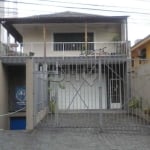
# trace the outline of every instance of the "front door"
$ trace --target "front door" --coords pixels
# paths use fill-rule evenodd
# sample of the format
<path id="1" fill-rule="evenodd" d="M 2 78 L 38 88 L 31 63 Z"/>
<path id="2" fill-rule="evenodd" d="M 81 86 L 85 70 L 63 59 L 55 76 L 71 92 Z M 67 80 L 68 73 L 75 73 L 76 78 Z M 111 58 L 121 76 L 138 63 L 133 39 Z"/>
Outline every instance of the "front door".
<path id="1" fill-rule="evenodd" d="M 110 108 L 113 109 L 117 109 L 121 108 L 121 80 L 119 79 L 110 79 Z"/>

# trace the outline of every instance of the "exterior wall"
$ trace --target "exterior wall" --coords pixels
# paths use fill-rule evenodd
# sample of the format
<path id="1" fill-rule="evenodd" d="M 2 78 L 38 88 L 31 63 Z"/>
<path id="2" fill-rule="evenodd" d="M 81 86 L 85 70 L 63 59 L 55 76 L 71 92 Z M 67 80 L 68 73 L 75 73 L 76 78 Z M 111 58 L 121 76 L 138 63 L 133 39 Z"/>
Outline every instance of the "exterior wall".
<path id="1" fill-rule="evenodd" d="M 41 92 L 43 90 L 44 90 L 47 95 L 47 90 L 44 83 L 40 85 L 38 84 L 42 82 L 40 80 L 42 76 L 41 75 L 43 74 L 38 74 L 34 73 L 35 70 L 34 66 L 33 59 L 28 59 L 26 63 L 26 105 L 27 117 L 26 115 L 27 121 L 27 130 L 31 130 L 38 125 L 39 122 L 47 115 L 48 111 L 48 105 L 46 102 L 45 105 L 47 106 L 41 109 L 37 109 L 42 105 L 43 107 L 43 93 Z M 41 89 L 41 91 L 40 91 L 39 91 L 36 89 L 40 87 Z M 40 93 L 40 97 L 39 95 Z"/>
<path id="2" fill-rule="evenodd" d="M 15 25 L 16 27 L 23 36 L 24 50 L 25 53 L 29 53 L 31 51 L 35 53 L 36 55 L 34 56 L 43 56 L 44 54 L 44 43 L 43 30 L 43 26 L 41 25 Z M 72 32 L 76 33 L 81 32 L 85 32 L 85 29 L 84 24 L 47 24 L 46 27 L 46 46 L 47 56 L 63 56 L 65 52 L 65 56 L 70 56 L 74 55 L 79 56 L 81 52 L 77 51 L 54 52 L 53 49 L 53 43 L 50 42 L 54 42 L 53 39 L 53 34 L 56 33 L 72 33 Z M 114 37 L 121 34 L 121 25 L 117 24 L 100 24 L 96 23 L 98 24 L 88 24 L 87 29 L 88 32 L 93 32 L 94 34 L 94 42 L 112 42 Z M 104 47 L 106 46 L 110 51 L 109 45 L 104 44 L 106 45 L 98 44 L 98 43 L 94 45 L 95 49 L 99 49 Z"/>
<path id="3" fill-rule="evenodd" d="M 146 52 L 147 58 L 148 59 L 150 59 L 150 42 L 146 44 L 147 54 Z"/>
<path id="4" fill-rule="evenodd" d="M 34 121 L 33 118 L 34 120 L 33 108 L 34 110 L 33 99 L 33 63 L 32 59 L 28 59 L 26 63 L 26 129 L 28 130 L 32 130 L 34 127 Z"/>
<path id="5" fill-rule="evenodd" d="M 6 72 L 5 72 L 3 64 L 2 64 L 0 60 L 0 115 L 5 114 L 9 113 L 8 112 L 8 95 L 7 91 L 8 91 L 7 83 L 7 79 Z M 8 129 L 8 117 L 6 116 L 0 116 L 0 129 Z"/>
<path id="6" fill-rule="evenodd" d="M 137 68 L 135 70 L 132 76 L 132 97 L 135 97 L 142 100 L 142 104 L 143 108 L 144 109 L 149 107 L 150 109 L 150 91 L 149 93 L 150 85 L 150 81 L 149 76 L 150 78 L 150 73 L 149 64 L 144 64 L 142 65 L 141 65 Z"/>
<path id="7" fill-rule="evenodd" d="M 39 68 L 39 64 L 35 63 L 34 66 L 34 90 L 33 88 L 34 96 L 34 111 L 33 109 L 34 113 L 34 126 L 38 125 L 41 120 L 43 120 L 48 113 L 49 109 L 47 108 L 49 108 L 48 103 L 48 88 L 47 71 L 47 65 L 45 65 L 45 64 L 40 67 Z M 46 72 L 43 72 L 44 71 Z"/>

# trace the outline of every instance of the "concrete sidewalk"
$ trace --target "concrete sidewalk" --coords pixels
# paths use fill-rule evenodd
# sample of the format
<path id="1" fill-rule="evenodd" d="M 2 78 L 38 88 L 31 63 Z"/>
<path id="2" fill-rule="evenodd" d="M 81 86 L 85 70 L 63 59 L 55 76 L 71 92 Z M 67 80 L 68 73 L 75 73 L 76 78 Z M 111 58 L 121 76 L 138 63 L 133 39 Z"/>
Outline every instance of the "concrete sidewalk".
<path id="1" fill-rule="evenodd" d="M 92 129 L 49 129 L 51 130 L 45 129 L 35 129 L 35 130 L 31 132 L 21 131 L 0 131 L 0 150 L 150 150 L 150 136 L 146 135 L 135 135 L 121 134 L 99 133 L 99 132 Z"/>

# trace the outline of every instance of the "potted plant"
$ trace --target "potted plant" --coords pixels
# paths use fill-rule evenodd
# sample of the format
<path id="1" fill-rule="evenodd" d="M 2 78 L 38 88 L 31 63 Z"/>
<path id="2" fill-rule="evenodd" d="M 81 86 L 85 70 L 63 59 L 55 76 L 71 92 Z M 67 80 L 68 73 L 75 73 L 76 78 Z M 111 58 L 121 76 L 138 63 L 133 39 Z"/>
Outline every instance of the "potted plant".
<path id="1" fill-rule="evenodd" d="M 49 102 L 49 108 L 51 113 L 54 114 L 55 114 L 56 106 L 56 100 L 55 96 L 52 96 Z"/>
<path id="2" fill-rule="evenodd" d="M 140 104 L 139 100 L 135 97 L 134 97 L 129 101 L 128 105 L 130 109 L 133 109 L 140 108 Z"/>
<path id="3" fill-rule="evenodd" d="M 150 107 L 144 109 L 144 113 L 145 115 L 149 115 L 150 117 Z"/>
<path id="4" fill-rule="evenodd" d="M 142 108 L 142 99 L 141 98 L 139 99 L 135 97 L 134 97 L 129 101 L 128 106 L 129 108 L 129 112 L 133 115 L 140 115 Z"/>
<path id="5" fill-rule="evenodd" d="M 49 102 L 49 109 L 52 114 L 55 114 L 56 110 L 57 102 L 56 104 L 57 100 L 57 97 L 55 92 L 55 96 L 51 96 Z M 59 88 L 63 90 L 64 88 L 65 90 L 65 85 L 63 83 L 59 82 L 57 83 L 59 84 L 57 84 Z M 49 93 L 53 91 L 53 90 L 54 89 L 49 87 Z M 57 82 L 57 81 L 56 80 L 56 82 Z"/>
<path id="6" fill-rule="evenodd" d="M 119 34 L 116 34 L 112 39 L 112 40 L 114 43 L 114 48 L 116 49 L 115 53 L 120 53 L 121 49 L 121 45 L 120 45 L 119 41 L 121 41 L 121 38 Z"/>

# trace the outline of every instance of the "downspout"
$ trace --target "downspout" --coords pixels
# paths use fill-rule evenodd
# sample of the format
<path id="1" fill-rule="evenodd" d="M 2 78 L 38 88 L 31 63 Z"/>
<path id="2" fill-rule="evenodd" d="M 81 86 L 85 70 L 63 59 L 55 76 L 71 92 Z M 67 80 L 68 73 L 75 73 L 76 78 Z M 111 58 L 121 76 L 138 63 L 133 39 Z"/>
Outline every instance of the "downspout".
<path id="1" fill-rule="evenodd" d="M 125 24 L 126 28 L 125 26 L 126 32 L 126 38 L 125 36 L 126 44 L 126 48 L 127 56 L 130 57 L 131 56 L 130 53 L 130 45 L 128 41 L 128 26 L 127 17 L 125 21 Z"/>
<path id="2" fill-rule="evenodd" d="M 86 54 L 87 55 L 88 54 L 87 45 L 88 40 L 87 29 L 87 23 L 85 23 L 85 35 L 84 40 L 85 38 L 85 45 L 84 43 Z"/>
<path id="3" fill-rule="evenodd" d="M 46 25 L 44 23 L 43 28 L 43 34 L 44 46 L 44 58 L 46 58 Z"/>
<path id="4" fill-rule="evenodd" d="M 7 33 L 7 45 L 6 56 L 8 54 L 10 43 L 10 36 L 8 30 Z"/>

